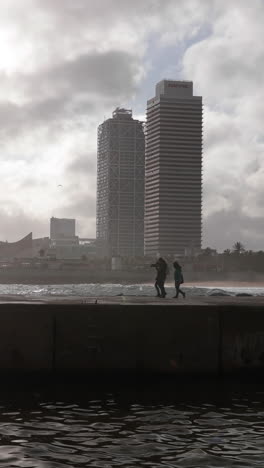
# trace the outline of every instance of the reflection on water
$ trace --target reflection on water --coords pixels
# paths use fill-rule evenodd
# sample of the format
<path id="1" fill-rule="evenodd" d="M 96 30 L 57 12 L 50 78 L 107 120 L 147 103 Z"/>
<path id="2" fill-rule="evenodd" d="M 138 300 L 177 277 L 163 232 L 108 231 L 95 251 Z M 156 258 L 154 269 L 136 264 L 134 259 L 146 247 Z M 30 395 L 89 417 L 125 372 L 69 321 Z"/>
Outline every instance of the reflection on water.
<path id="1" fill-rule="evenodd" d="M 138 386 L 134 389 L 117 386 L 114 390 L 91 390 L 90 385 L 58 387 L 44 391 L 0 394 L 1 415 L 0 428 L 0 465 L 8 467 L 46 467 L 50 468 L 77 467 L 163 467 L 263 467 L 264 433 L 264 386 L 248 390 L 243 387 L 239 390 L 222 385 L 218 388 L 191 382 L 185 386 L 165 381 L 164 383 Z"/>

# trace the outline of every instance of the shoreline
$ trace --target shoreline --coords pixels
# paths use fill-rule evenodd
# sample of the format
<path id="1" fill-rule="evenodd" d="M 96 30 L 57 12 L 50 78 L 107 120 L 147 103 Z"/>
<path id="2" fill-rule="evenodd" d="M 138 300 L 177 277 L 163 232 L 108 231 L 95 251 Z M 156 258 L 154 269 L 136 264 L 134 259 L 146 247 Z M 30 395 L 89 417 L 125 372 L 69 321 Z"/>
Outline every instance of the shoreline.
<path id="1" fill-rule="evenodd" d="M 73 281 L 69 281 L 69 278 L 59 281 L 48 281 L 45 279 L 40 280 L 39 278 L 34 281 L 27 279 L 15 281 L 0 281 L 0 286 L 10 285 L 33 286 L 57 286 L 84 285 L 117 286 L 135 286 L 139 287 L 146 286 L 154 287 L 154 281 L 125 281 L 127 280 L 120 281 L 116 280 L 112 281 L 110 277 L 108 281 Z M 264 281 L 237 281 L 231 280 L 221 281 L 213 280 L 215 281 L 204 280 L 200 281 L 187 281 L 181 286 L 184 288 L 210 288 L 214 289 L 229 288 L 264 288 Z M 174 288 L 174 284 L 171 280 L 165 283 L 166 287 Z"/>
<path id="2" fill-rule="evenodd" d="M 88 284 L 102 284 L 145 285 L 143 284 L 153 285 L 155 280 L 155 272 L 150 269 L 149 271 L 117 270 L 96 270 L 88 269 L 84 271 L 76 268 L 64 270 L 52 269 L 37 269 L 27 268 L 21 269 L 12 268 L 8 269 L 0 269 L 0 284 L 17 284 L 32 285 L 37 284 L 41 285 Z M 264 275 L 259 273 L 247 271 L 248 272 L 230 272 L 225 274 L 222 272 L 214 272 L 210 273 L 189 271 L 185 268 L 184 273 L 185 282 L 183 286 L 212 287 L 264 287 Z M 173 274 L 171 271 L 167 278 L 166 285 L 174 285 Z"/>
<path id="3" fill-rule="evenodd" d="M 213 281 L 209 281 L 203 280 L 205 281 L 192 281 L 184 283 L 184 285 L 192 287 L 196 286 L 197 287 L 214 287 L 218 288 L 225 287 L 225 288 L 229 287 L 234 288 L 234 287 L 245 288 L 250 287 L 250 288 L 254 287 L 258 287 L 260 288 L 264 287 L 264 281 L 241 281 L 237 280 L 237 281 L 233 280 L 227 281 L 220 281 L 215 280 Z"/>

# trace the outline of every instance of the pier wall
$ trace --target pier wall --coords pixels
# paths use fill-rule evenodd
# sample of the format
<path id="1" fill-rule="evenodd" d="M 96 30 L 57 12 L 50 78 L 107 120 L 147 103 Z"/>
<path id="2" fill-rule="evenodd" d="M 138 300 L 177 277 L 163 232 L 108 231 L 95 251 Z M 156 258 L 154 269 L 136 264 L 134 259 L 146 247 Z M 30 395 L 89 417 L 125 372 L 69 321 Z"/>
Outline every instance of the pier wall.
<path id="1" fill-rule="evenodd" d="M 0 370 L 10 372 L 41 372 L 45 373 L 110 371 L 153 372 L 175 374 L 225 374 L 250 370 L 264 370 L 264 304 L 255 304 L 252 297 L 252 304 L 248 303 L 221 304 L 220 300 L 210 304 L 206 303 L 191 304 L 183 303 L 176 306 L 171 303 L 153 304 L 109 304 L 77 303 L 5 302 L 0 304 Z"/>

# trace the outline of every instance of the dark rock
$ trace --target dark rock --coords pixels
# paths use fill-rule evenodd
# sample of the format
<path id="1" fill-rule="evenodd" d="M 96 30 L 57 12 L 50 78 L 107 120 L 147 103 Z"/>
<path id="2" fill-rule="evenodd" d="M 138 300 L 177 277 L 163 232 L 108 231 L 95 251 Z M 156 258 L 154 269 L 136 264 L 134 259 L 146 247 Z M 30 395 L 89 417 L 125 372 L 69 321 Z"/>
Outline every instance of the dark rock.
<path id="1" fill-rule="evenodd" d="M 231 296 L 231 294 L 227 292 L 220 289 L 215 289 L 213 290 L 207 295 L 212 296 Z"/>
<path id="2" fill-rule="evenodd" d="M 253 297 L 253 294 L 247 293 L 238 293 L 237 292 L 236 297 Z"/>

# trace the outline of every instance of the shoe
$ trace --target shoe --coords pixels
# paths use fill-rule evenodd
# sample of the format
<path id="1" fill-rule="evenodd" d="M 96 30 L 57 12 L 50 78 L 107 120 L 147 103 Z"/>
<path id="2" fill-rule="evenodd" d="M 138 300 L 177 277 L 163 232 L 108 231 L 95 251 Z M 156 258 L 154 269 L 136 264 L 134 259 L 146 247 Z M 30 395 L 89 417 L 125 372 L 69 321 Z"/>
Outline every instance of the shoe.
<path id="1" fill-rule="evenodd" d="M 156 297 L 161 297 L 161 295 L 159 294 L 157 294 Z"/>
<path id="2" fill-rule="evenodd" d="M 166 297 L 166 293 L 160 296 L 161 298 L 165 298 Z"/>
<path id="3" fill-rule="evenodd" d="M 174 296 L 172 297 L 174 298 L 178 298 L 178 296 L 176 295 Z"/>

